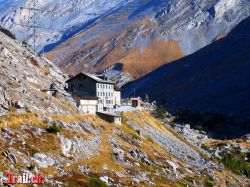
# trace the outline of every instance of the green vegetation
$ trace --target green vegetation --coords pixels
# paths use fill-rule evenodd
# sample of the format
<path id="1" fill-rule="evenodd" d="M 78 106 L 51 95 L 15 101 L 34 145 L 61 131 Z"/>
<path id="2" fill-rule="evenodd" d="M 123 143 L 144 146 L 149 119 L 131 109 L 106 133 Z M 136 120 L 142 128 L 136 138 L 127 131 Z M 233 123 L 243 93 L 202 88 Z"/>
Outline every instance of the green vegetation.
<path id="1" fill-rule="evenodd" d="M 27 168 L 29 171 L 33 171 L 35 169 L 35 165 L 32 164 L 27 167 Z"/>
<path id="2" fill-rule="evenodd" d="M 164 119 L 166 116 L 166 111 L 165 107 L 161 105 L 161 106 L 156 109 L 157 118 L 158 117 L 162 119 Z"/>
<path id="3" fill-rule="evenodd" d="M 171 122 L 170 125 L 172 128 L 176 128 L 176 124 L 173 122 Z"/>
<path id="4" fill-rule="evenodd" d="M 57 133 L 61 131 L 61 128 L 57 125 L 54 123 L 53 124 L 46 128 L 46 131 L 49 133 Z"/>
<path id="5" fill-rule="evenodd" d="M 37 153 L 38 153 L 40 152 L 36 149 L 32 148 L 30 150 L 30 154 L 32 157 Z"/>
<path id="6" fill-rule="evenodd" d="M 206 187 L 213 187 L 214 185 L 214 180 L 211 178 L 205 178 L 204 182 Z"/>
<path id="7" fill-rule="evenodd" d="M 204 130 L 204 129 L 202 125 L 197 125 L 193 128 L 200 131 Z"/>
<path id="8" fill-rule="evenodd" d="M 221 161 L 225 167 L 231 170 L 235 173 L 239 175 L 244 175 L 249 178 L 250 178 L 250 166 L 248 162 L 244 159 L 248 157 L 248 155 L 241 152 L 239 148 L 236 148 L 229 152 L 223 152 Z"/>
<path id="9" fill-rule="evenodd" d="M 95 177 L 91 177 L 88 182 L 89 182 L 89 185 L 87 186 L 92 187 L 106 187 L 106 184 L 99 179 Z"/>
<path id="10" fill-rule="evenodd" d="M 31 156 L 33 157 L 36 153 L 39 153 L 39 149 L 38 151 L 37 149 L 32 147 L 28 144 L 27 143 L 26 148 Z"/>

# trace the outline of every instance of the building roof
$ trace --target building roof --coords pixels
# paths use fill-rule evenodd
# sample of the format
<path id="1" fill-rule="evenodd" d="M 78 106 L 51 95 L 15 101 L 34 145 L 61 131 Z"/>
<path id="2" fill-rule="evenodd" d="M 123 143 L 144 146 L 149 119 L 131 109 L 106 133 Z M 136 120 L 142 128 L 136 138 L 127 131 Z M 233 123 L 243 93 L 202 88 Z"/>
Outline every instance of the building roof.
<path id="1" fill-rule="evenodd" d="M 113 81 L 101 79 L 101 78 L 94 74 L 84 73 L 80 73 L 75 76 L 66 81 L 67 82 L 69 82 L 77 77 L 77 76 L 84 75 L 90 78 L 99 83 L 110 84 L 115 84 Z"/>

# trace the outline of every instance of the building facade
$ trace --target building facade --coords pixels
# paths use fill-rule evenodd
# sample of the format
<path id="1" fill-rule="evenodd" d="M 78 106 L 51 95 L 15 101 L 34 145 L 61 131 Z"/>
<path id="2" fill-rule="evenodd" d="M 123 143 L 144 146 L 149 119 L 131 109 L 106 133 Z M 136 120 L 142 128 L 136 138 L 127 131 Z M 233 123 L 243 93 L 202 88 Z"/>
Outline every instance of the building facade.
<path id="1" fill-rule="evenodd" d="M 80 73 L 67 81 L 67 89 L 72 95 L 76 95 L 83 98 L 94 97 L 98 98 L 97 99 L 97 111 L 108 111 L 114 108 L 114 106 L 116 101 L 115 96 L 115 89 L 114 91 L 115 83 L 113 82 L 108 80 L 103 77 L 91 74 L 84 73 Z M 86 103 L 88 103 L 86 99 L 85 98 L 84 102 L 80 102 L 79 103 L 79 108 L 82 107 L 82 103 L 86 106 L 89 105 Z"/>

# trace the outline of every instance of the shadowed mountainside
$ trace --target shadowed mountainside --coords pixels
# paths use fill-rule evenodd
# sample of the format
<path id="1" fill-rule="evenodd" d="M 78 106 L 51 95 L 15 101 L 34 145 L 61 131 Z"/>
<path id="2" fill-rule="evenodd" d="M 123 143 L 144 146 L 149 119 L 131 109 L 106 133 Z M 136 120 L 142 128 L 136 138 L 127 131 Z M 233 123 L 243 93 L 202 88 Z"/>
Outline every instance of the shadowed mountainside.
<path id="1" fill-rule="evenodd" d="M 218 113 L 222 113 L 238 117 L 245 118 L 250 117 L 250 102 L 249 98 L 250 92 L 250 34 L 250 18 L 248 18 L 243 21 L 225 38 L 218 41 L 202 49 L 194 54 L 176 61 L 170 64 L 165 65 L 136 81 L 125 86 L 124 96 L 128 96 L 133 94 L 135 89 L 137 95 L 144 97 L 147 93 L 152 100 L 157 100 L 159 104 L 165 105 L 170 111 L 179 108 L 187 108 L 198 111 L 212 111 Z"/>

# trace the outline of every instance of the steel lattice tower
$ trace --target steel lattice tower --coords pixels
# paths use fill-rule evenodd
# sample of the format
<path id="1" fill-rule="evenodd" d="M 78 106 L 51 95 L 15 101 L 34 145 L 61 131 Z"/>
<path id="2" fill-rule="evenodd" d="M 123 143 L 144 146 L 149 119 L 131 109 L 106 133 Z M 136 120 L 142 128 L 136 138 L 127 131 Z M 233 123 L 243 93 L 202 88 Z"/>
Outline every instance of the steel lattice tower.
<path id="1" fill-rule="evenodd" d="M 37 41 L 39 38 L 41 33 L 40 28 L 41 30 L 41 17 L 40 19 L 41 11 L 40 6 L 38 0 L 30 0 L 30 1 L 25 9 L 29 10 L 28 11 L 28 18 L 27 25 L 28 29 L 27 34 L 27 39 L 29 44 L 34 52 L 37 53 L 39 49 L 38 43 Z"/>

